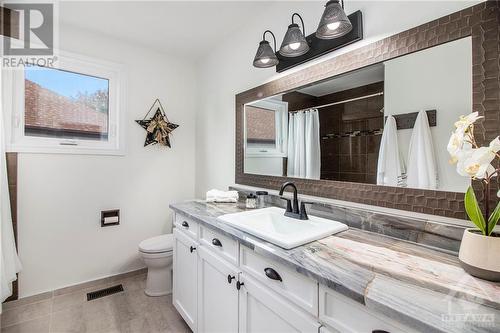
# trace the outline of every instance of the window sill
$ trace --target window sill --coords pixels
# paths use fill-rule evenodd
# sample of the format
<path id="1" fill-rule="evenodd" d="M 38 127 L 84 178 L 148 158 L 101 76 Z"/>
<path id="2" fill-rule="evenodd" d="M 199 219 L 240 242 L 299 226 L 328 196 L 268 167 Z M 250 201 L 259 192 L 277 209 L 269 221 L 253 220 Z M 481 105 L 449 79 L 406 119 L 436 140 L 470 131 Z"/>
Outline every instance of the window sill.
<path id="1" fill-rule="evenodd" d="M 126 156 L 125 148 L 119 149 L 111 149 L 83 147 L 72 146 L 70 147 L 39 147 L 19 145 L 11 145 L 6 147 L 7 152 L 27 153 L 42 154 L 58 154 L 81 155 L 87 155 L 122 156 Z"/>

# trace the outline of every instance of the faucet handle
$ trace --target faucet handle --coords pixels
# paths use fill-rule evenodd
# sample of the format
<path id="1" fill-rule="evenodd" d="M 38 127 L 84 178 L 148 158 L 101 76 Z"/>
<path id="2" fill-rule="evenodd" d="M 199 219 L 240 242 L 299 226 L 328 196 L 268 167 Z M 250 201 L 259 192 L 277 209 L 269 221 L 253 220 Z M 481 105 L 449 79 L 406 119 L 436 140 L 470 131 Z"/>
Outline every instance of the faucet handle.
<path id="1" fill-rule="evenodd" d="M 314 204 L 314 202 L 312 202 L 302 201 L 300 204 L 300 217 L 298 217 L 302 220 L 308 220 L 308 217 L 305 206 L 307 204 Z"/>
<path id="2" fill-rule="evenodd" d="M 281 196 L 280 199 L 285 200 L 286 200 L 287 203 L 286 210 L 287 213 L 291 213 L 292 211 L 291 199 L 286 198 Z"/>

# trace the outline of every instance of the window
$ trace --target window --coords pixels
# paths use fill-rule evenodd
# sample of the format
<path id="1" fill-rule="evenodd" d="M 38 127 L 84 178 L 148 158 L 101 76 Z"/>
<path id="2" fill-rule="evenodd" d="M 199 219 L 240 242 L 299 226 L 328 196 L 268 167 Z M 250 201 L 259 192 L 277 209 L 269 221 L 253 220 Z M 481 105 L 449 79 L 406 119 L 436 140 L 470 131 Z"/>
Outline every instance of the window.
<path id="1" fill-rule="evenodd" d="M 61 54 L 57 68 L 50 68 L 30 66 L 7 74 L 5 87 L 11 87 L 12 91 L 7 91 L 5 96 L 12 96 L 12 107 L 4 108 L 13 110 L 11 121 L 12 125 L 10 150 L 24 152 L 48 152 L 106 154 L 123 154 L 123 126 L 119 126 L 123 117 L 120 100 L 124 96 L 120 90 L 120 66 L 88 58 Z"/>
<path id="2" fill-rule="evenodd" d="M 287 103 L 275 100 L 265 100 L 245 105 L 245 147 L 247 156 L 285 156 L 287 125 Z"/>

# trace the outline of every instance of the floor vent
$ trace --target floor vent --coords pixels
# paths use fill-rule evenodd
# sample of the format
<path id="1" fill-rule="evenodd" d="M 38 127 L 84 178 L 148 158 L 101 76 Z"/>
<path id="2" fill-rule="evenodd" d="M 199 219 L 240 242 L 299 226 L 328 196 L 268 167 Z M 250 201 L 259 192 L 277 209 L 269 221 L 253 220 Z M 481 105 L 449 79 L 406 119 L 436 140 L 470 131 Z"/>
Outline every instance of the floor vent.
<path id="1" fill-rule="evenodd" d="M 87 293 L 87 301 L 89 301 L 104 297 L 110 295 L 124 291 L 122 284 L 118 285 L 103 289 Z"/>

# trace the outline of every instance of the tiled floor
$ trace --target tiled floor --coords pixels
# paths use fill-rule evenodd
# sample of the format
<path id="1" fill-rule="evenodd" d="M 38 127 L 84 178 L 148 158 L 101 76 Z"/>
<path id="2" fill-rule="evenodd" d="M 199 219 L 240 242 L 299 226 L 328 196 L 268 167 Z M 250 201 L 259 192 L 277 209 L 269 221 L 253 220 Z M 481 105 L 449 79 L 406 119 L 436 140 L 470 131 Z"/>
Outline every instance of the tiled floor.
<path id="1" fill-rule="evenodd" d="M 85 332 L 92 333 L 116 332 L 139 333 L 157 332 L 176 333 L 190 333 L 190 330 L 173 306 L 171 295 L 160 297 L 149 297 L 144 294 L 145 280 L 145 273 L 137 276 L 128 278 L 99 286 L 52 297 L 29 304 L 22 304 L 11 306 L 4 310 L 1 321 L 1 333 L 21 332 L 26 333 L 46 333 L 50 332 L 71 333 Z M 119 293 L 91 301 L 86 301 L 86 292 L 97 290 L 120 283 L 123 285 L 124 291 Z"/>

